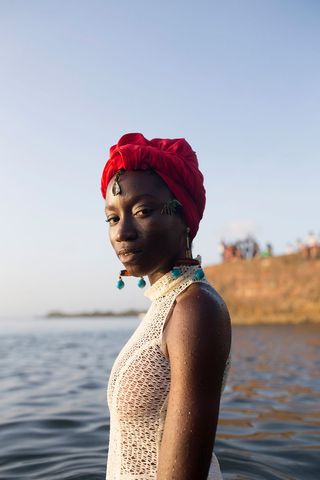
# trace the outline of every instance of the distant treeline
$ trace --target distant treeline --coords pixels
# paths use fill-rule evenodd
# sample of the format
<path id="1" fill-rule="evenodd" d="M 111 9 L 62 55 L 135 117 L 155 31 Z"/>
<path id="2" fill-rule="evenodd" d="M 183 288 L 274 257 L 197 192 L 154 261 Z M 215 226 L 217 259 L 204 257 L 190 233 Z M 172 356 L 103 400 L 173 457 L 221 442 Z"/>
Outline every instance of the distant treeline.
<path id="1" fill-rule="evenodd" d="M 68 313 L 61 311 L 52 311 L 46 314 L 46 318 L 63 318 L 96 317 L 126 317 L 137 316 L 142 312 L 132 309 L 119 312 L 115 312 L 110 310 L 106 311 L 79 312 L 73 313 Z"/>

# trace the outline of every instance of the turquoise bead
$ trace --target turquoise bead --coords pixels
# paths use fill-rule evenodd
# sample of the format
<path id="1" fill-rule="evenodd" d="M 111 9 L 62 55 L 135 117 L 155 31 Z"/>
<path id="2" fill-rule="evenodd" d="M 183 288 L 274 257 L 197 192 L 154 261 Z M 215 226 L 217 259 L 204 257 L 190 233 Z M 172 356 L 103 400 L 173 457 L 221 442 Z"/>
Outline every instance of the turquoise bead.
<path id="1" fill-rule="evenodd" d="M 182 274 L 181 269 L 180 269 L 176 267 L 175 267 L 170 271 L 172 272 L 170 272 L 173 279 L 175 279 L 179 278 Z"/>
<path id="2" fill-rule="evenodd" d="M 145 280 L 142 278 L 140 278 L 138 282 L 138 287 L 140 288 L 144 288 L 146 284 Z"/>
<path id="3" fill-rule="evenodd" d="M 125 285 L 122 279 L 120 279 L 117 281 L 117 285 L 116 285 L 118 289 L 122 289 Z"/>
<path id="4" fill-rule="evenodd" d="M 204 270 L 203 272 L 202 268 L 198 268 L 200 269 L 196 270 L 195 275 L 196 280 L 200 280 L 204 278 Z"/>

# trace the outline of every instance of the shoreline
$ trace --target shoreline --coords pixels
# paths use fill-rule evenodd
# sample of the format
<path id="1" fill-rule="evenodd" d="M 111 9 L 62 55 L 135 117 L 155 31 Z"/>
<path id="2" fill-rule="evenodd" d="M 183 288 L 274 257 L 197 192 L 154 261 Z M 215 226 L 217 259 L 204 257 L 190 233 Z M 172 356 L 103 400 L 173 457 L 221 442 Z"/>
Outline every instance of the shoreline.
<path id="1" fill-rule="evenodd" d="M 229 309 L 232 324 L 237 325 L 305 324 L 320 323 L 320 258 L 314 259 L 306 259 L 298 254 L 270 257 L 260 257 L 247 260 L 236 259 L 232 261 L 204 267 L 206 277 L 213 287 L 221 294 Z M 128 309 L 124 311 L 116 312 L 111 310 L 103 311 L 94 310 L 71 313 L 58 310 L 49 311 L 45 316 L 46 319 L 101 318 L 141 317 L 146 313 L 135 309 Z"/>

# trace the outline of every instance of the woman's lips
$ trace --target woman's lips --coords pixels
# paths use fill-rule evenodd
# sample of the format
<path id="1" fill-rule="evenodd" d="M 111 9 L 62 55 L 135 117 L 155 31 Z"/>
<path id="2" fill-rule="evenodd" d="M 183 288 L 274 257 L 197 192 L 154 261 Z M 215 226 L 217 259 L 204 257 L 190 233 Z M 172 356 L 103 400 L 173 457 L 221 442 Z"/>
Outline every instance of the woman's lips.
<path id="1" fill-rule="evenodd" d="M 123 264 L 131 263 L 136 262 L 137 258 L 138 259 L 142 252 L 141 250 L 134 250 L 132 251 L 120 252 L 118 255 L 118 257 Z"/>

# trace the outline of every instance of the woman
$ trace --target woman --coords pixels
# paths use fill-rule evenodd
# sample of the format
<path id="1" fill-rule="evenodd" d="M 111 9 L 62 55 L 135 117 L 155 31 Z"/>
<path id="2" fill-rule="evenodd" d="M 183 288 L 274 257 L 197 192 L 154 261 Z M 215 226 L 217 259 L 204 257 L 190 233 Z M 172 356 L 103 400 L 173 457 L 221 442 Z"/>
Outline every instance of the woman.
<path id="1" fill-rule="evenodd" d="M 154 139 L 149 141 L 141 134 L 125 134 L 110 150 L 110 157 L 102 173 L 101 189 L 106 201 L 105 207 L 111 244 L 125 268 L 120 274 L 117 286 L 122 289 L 127 275 L 138 277 L 138 287 L 145 286 L 144 276 L 148 277 L 150 285 L 145 294 L 152 302 L 148 312 L 116 359 L 111 372 L 108 385 L 108 402 L 110 413 L 110 436 L 106 480 L 187 480 L 222 479 L 219 464 L 213 452 L 221 395 L 229 362 L 231 335 L 229 314 L 222 299 L 206 280 L 199 259 L 192 259 L 191 243 L 197 232 L 205 205 L 205 189 L 195 153 L 184 139 Z"/>

